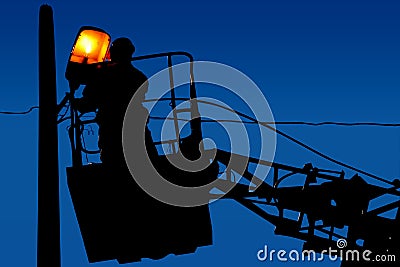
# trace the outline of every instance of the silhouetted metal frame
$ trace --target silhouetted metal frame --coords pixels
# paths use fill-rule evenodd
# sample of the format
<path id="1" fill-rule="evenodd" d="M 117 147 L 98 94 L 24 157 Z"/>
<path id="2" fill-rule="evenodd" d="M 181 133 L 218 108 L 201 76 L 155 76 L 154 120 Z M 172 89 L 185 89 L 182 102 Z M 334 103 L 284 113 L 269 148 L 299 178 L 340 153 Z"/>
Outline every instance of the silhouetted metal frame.
<path id="1" fill-rule="evenodd" d="M 156 58 L 167 57 L 168 61 L 169 76 L 170 84 L 171 98 L 165 98 L 155 100 L 157 101 L 162 101 L 166 99 L 171 100 L 171 106 L 173 110 L 173 117 L 175 130 L 176 140 L 179 144 L 179 133 L 178 120 L 176 108 L 176 100 L 190 100 L 191 106 L 190 108 L 191 112 L 191 118 L 190 122 L 191 134 L 199 143 L 202 139 L 201 120 L 198 105 L 197 96 L 197 92 L 195 83 L 194 72 L 194 58 L 190 53 L 182 51 L 176 51 L 174 52 L 167 52 L 147 55 L 135 57 L 132 58 L 132 61 L 138 61 L 148 59 L 152 59 Z M 190 75 L 189 73 L 190 84 L 189 99 L 181 98 L 177 98 L 175 95 L 175 89 L 173 75 L 173 66 L 172 57 L 175 56 L 184 56 L 189 59 L 190 67 Z M 204 150 L 204 146 L 203 143 L 200 143 L 200 149 Z M 165 142 L 168 143 L 174 140 L 170 140 Z M 177 152 L 174 149 L 173 152 Z"/>
<path id="2" fill-rule="evenodd" d="M 335 171 L 315 168 L 311 164 L 307 164 L 302 168 L 295 167 L 258 159 L 252 157 L 248 157 L 248 164 L 253 163 L 271 167 L 273 172 L 273 186 L 269 186 L 264 180 L 258 190 L 250 191 L 249 185 L 238 184 L 229 192 L 222 197 L 226 199 L 231 199 L 236 201 L 262 218 L 276 226 L 275 234 L 293 237 L 311 243 L 323 243 L 328 247 L 336 247 L 336 242 L 333 238 L 341 238 L 346 239 L 346 237 L 335 232 L 335 227 L 328 225 L 315 225 L 316 222 L 308 217 L 308 225 L 302 227 L 304 216 L 308 214 L 302 210 L 297 211 L 299 215 L 297 220 L 290 219 L 285 217 L 282 208 L 274 198 L 274 191 L 282 181 L 296 174 L 304 175 L 306 176 L 303 188 L 307 188 L 311 183 L 315 183 L 317 178 L 329 181 L 343 180 L 345 175 L 343 171 Z M 393 201 L 393 202 L 367 212 L 362 216 L 366 220 L 371 219 L 388 211 L 400 207 L 400 201 Z M 217 149 L 217 161 L 227 166 L 232 157 L 247 159 L 244 156 L 235 154 Z M 381 188 L 381 195 L 388 194 L 396 196 L 400 196 L 400 192 L 394 187 L 389 188 Z M 249 165 L 241 176 L 251 184 L 254 177 L 248 169 Z M 277 207 L 278 215 L 274 215 L 259 206 L 261 205 Z M 322 237 L 315 235 L 315 230 L 328 235 L 328 237 Z M 394 222 L 400 224 L 400 211 L 398 211 Z M 221 181 L 221 190 L 230 186 L 224 186 L 224 183 L 231 183 L 228 181 Z M 350 246 L 357 247 L 356 242 L 348 244 Z M 266 199 L 265 203 L 257 199 Z M 280 172 L 285 172 L 281 177 Z M 329 230 L 323 229 L 331 227 Z"/>

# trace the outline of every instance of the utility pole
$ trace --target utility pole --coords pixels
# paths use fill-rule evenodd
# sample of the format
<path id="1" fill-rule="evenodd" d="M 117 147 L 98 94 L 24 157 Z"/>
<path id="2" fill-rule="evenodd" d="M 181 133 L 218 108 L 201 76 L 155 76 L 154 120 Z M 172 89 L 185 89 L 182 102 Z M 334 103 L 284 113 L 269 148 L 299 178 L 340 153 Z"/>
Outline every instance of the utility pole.
<path id="1" fill-rule="evenodd" d="M 47 5 L 41 5 L 39 15 L 39 122 L 38 165 L 38 232 L 37 255 L 37 267 L 57 267 L 61 266 L 60 253 L 60 218 L 59 195 L 58 143 L 57 118 L 56 78 L 55 57 L 55 48 L 54 33 L 53 12 L 51 7 Z"/>

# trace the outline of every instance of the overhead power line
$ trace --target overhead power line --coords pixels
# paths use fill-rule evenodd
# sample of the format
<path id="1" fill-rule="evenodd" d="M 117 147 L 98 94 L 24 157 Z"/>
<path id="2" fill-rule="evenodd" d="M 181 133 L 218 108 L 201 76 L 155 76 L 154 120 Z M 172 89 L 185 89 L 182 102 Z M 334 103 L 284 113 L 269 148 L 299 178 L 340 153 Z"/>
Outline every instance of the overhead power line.
<path id="1" fill-rule="evenodd" d="M 371 126 L 390 127 L 400 127 L 400 123 L 387 123 L 367 122 L 329 122 L 331 121 L 323 122 L 314 122 L 294 121 L 287 121 L 285 122 L 276 122 L 273 124 L 280 125 L 297 125 L 318 126 L 330 125 L 339 126 Z"/>
<path id="2" fill-rule="evenodd" d="M 349 126 L 370 126 L 393 127 L 399 127 L 400 124 L 396 123 L 387 123 L 365 122 L 348 123 L 340 122 L 322 122 L 316 123 L 291 121 L 293 122 L 262 122 L 258 121 L 250 116 L 245 114 L 222 105 L 199 99 L 196 101 L 206 104 L 215 106 L 237 114 L 242 117 L 250 121 L 246 122 L 233 120 L 224 120 L 228 122 L 232 122 L 249 123 L 258 124 L 267 128 L 271 130 L 306 149 L 323 158 L 336 164 L 341 166 L 352 170 L 370 177 L 376 180 L 392 185 L 394 185 L 393 182 L 375 175 L 352 166 L 335 159 L 319 151 L 289 135 L 271 126 L 280 124 L 283 125 L 304 125 L 317 126 L 326 125 Z M 4 111 L 0 111 L 0 114 L 7 115 L 24 115 L 28 114 L 34 110 L 39 108 L 38 106 L 34 106 L 25 111 L 20 112 Z M 151 117 L 156 119 L 160 119 L 160 117 Z M 203 121 L 206 122 L 210 122 L 214 120 Z M 169 118 L 163 118 L 166 119 L 171 119 Z"/>
<path id="3" fill-rule="evenodd" d="M 221 108 L 233 113 L 237 114 L 242 117 L 259 124 L 273 131 L 287 139 L 297 144 L 315 154 L 321 157 L 338 165 L 352 170 L 384 183 L 391 185 L 395 185 L 394 182 L 388 180 L 375 175 L 368 172 L 352 166 L 340 161 L 333 158 L 319 151 L 289 135 L 265 123 L 258 121 L 250 116 L 243 113 L 222 105 L 199 99 L 196 101 Z"/>
<path id="4" fill-rule="evenodd" d="M 250 120 L 251 121 L 232 120 L 220 119 L 222 120 L 202 119 L 202 122 L 208 123 L 213 122 L 229 122 L 234 123 L 257 124 L 261 124 L 259 123 L 270 125 L 294 125 L 317 126 L 325 126 L 329 125 L 336 126 L 346 126 L 350 127 L 355 126 L 366 126 L 389 127 L 400 127 L 400 123 L 392 123 L 370 122 L 335 122 L 331 121 L 319 122 L 294 121 L 280 121 L 262 122 Z M 31 106 L 28 110 L 24 111 L 0 111 L 0 115 L 26 115 L 30 113 L 36 109 L 39 109 L 39 106 Z M 70 105 L 67 105 L 64 114 L 60 115 L 60 120 L 69 119 L 66 116 Z M 150 116 L 151 119 L 163 120 L 167 119 L 174 119 L 172 118 L 167 118 L 154 116 Z M 190 120 L 184 119 L 177 119 L 183 121 L 188 121 Z M 210 104 L 210 102 L 206 104 Z"/>
<path id="5" fill-rule="evenodd" d="M 38 107 L 40 106 L 33 106 L 28 109 L 29 110 L 17 112 L 11 111 L 0 111 L 0 114 L 5 115 L 25 115 L 30 113 L 36 109 L 40 108 Z"/>
<path id="6" fill-rule="evenodd" d="M 222 122 L 234 123 L 255 124 L 261 124 L 259 123 L 270 125 L 294 125 L 317 126 L 323 126 L 327 125 L 338 126 L 346 126 L 350 127 L 357 126 L 367 126 L 390 127 L 400 127 L 400 123 L 388 123 L 366 122 L 315 122 L 293 121 L 277 121 L 273 122 L 273 121 L 269 122 L 249 121 L 236 120 L 222 119 L 203 119 L 200 121 L 205 123 Z M 150 119 L 163 120 L 174 120 L 174 118 L 170 117 L 150 116 Z M 187 122 L 191 120 L 188 119 L 179 118 L 176 120 L 183 121 Z"/>

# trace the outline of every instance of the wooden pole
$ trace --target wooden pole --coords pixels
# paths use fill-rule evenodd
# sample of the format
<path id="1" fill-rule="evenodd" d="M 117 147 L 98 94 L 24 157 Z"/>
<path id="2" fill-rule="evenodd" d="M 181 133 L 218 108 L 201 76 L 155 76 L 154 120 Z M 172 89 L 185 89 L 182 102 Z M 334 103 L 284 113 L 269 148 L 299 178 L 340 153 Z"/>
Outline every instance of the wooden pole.
<path id="1" fill-rule="evenodd" d="M 47 5 L 41 5 L 39 15 L 39 121 L 38 184 L 38 222 L 37 267 L 57 267 L 61 266 L 60 253 L 60 219 L 59 196 L 58 143 L 57 118 L 56 79 L 55 54 L 53 12 L 51 7 Z"/>

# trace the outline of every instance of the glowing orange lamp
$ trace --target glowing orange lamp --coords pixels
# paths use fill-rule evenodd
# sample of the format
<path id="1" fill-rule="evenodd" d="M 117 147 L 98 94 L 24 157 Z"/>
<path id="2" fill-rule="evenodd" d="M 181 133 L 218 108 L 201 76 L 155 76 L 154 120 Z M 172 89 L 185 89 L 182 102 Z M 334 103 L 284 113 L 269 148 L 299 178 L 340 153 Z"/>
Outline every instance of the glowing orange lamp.
<path id="1" fill-rule="evenodd" d="M 105 60 L 106 56 L 110 43 L 111 39 L 109 35 L 104 31 L 100 29 L 86 26 L 81 28 L 76 38 L 75 43 L 71 52 L 69 61 L 79 63 L 85 63 L 89 64 L 102 62 Z"/>
<path id="2" fill-rule="evenodd" d="M 81 84 L 86 84 L 87 80 L 93 73 L 100 64 L 106 61 L 109 47 L 111 42 L 111 39 L 109 34 L 103 30 L 95 27 L 85 26 L 80 28 L 71 51 L 65 76 L 74 86 L 78 86 Z"/>

